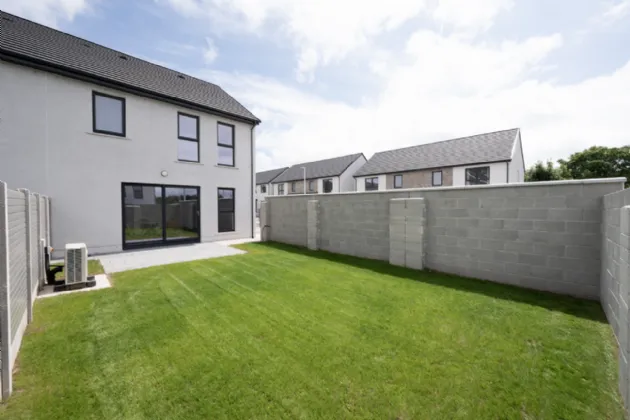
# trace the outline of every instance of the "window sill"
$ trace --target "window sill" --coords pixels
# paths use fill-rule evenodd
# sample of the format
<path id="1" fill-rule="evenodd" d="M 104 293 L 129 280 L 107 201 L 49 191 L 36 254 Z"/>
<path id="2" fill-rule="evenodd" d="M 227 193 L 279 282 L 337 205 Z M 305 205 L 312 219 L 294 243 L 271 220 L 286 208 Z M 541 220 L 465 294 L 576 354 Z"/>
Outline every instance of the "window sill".
<path id="1" fill-rule="evenodd" d="M 93 136 L 102 137 L 119 140 L 129 141 L 133 140 L 131 138 L 120 136 L 108 134 L 91 132 L 86 132 L 86 134 Z"/>
<path id="2" fill-rule="evenodd" d="M 221 165 L 216 164 L 215 167 L 223 169 L 238 170 L 239 168 L 233 166 Z"/>
<path id="3" fill-rule="evenodd" d="M 185 161 L 177 160 L 176 159 L 175 163 L 184 164 L 195 165 L 200 166 L 204 166 L 204 164 L 200 162 Z"/>

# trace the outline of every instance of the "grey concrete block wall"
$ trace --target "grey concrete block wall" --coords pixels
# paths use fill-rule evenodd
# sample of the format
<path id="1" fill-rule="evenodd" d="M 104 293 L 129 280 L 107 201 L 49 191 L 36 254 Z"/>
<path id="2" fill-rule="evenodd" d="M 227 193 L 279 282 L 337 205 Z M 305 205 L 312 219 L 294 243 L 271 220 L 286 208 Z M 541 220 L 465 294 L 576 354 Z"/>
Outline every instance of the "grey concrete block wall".
<path id="1" fill-rule="evenodd" d="M 619 349 L 618 355 L 619 369 L 619 389 L 627 408 L 630 401 L 630 343 L 629 339 L 630 319 L 629 311 L 630 295 L 630 189 L 607 195 L 603 199 L 601 232 L 602 234 L 600 283 L 601 289 L 601 303 L 617 340 Z"/>
<path id="2" fill-rule="evenodd" d="M 623 179 L 607 179 L 463 187 L 454 187 L 375 192 L 349 193 L 313 196 L 306 195 L 267 197 L 270 203 L 272 240 L 307 247 L 307 201 L 315 198 L 319 201 L 320 249 L 349 255 L 390 261 L 390 200 L 397 198 L 424 198 L 426 207 L 426 230 L 424 234 L 424 267 L 439 271 L 580 297 L 600 299 L 601 225 L 603 196 L 623 189 Z"/>

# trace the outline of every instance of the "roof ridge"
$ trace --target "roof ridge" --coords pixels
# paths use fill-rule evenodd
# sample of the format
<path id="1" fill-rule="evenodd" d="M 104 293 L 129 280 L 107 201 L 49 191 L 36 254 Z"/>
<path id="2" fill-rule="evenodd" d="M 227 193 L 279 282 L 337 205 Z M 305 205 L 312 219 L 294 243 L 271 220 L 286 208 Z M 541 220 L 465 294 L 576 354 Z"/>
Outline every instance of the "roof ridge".
<path id="1" fill-rule="evenodd" d="M 118 54 L 122 54 L 134 59 L 175 73 L 198 80 L 202 82 L 211 84 L 214 86 L 223 90 L 222 87 L 212 82 L 198 78 L 189 74 L 143 59 L 129 53 L 112 48 L 81 37 L 37 22 L 5 11 L 0 8 L 0 13 L 19 19 L 49 30 L 60 33 L 75 39 L 98 47 L 103 48 Z M 3 49 L 1 45 L 0 49 Z"/>
<path id="2" fill-rule="evenodd" d="M 288 168 L 294 168 L 292 167 L 316 163 L 327 161 L 335 159 L 339 159 L 354 156 L 359 156 L 363 153 L 355 153 L 351 154 L 345 155 L 340 156 L 313 161 L 298 163 L 292 165 Z"/>
<path id="3" fill-rule="evenodd" d="M 433 142 L 420 144 L 394 149 L 385 150 L 375 153 L 375 155 L 382 153 L 391 152 L 408 149 L 424 146 L 460 140 L 467 138 L 493 134 L 511 131 L 516 130 L 520 130 L 520 128 L 516 127 L 509 129 L 499 130 L 483 133 L 474 134 L 472 135 L 459 137 L 451 139 L 441 140 Z"/>

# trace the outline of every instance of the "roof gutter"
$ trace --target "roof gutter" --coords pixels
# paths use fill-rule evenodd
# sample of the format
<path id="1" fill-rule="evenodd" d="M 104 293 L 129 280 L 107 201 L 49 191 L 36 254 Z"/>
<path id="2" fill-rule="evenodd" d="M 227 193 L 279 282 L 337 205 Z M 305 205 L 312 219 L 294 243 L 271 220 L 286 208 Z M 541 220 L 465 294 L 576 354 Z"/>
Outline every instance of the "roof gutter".
<path id="1" fill-rule="evenodd" d="M 256 125 L 262 121 L 258 119 L 251 119 L 223 111 L 210 107 L 203 106 L 148 90 L 139 88 L 110 80 L 84 72 L 70 69 L 26 56 L 12 53 L 5 50 L 0 50 L 0 59 L 12 63 L 29 67 L 40 70 L 46 71 L 66 77 L 130 93 L 194 110 L 213 114 L 226 117 L 238 121 Z"/>

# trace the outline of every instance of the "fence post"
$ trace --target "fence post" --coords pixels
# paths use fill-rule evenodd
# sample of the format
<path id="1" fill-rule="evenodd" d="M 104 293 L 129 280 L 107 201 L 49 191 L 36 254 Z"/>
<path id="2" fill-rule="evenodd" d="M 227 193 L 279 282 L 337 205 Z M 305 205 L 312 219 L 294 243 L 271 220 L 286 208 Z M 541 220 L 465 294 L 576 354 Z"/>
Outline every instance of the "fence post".
<path id="1" fill-rule="evenodd" d="M 27 322 L 31 324 L 33 316 L 32 309 L 34 298 L 32 291 L 33 279 L 32 254 L 32 240 L 33 242 L 31 226 L 33 222 L 31 218 L 31 213 L 30 192 L 26 189 L 19 189 L 24 195 L 26 207 L 25 207 L 26 215 L 25 219 L 26 225 L 25 234 L 26 232 L 26 253 L 27 263 L 26 267 L 27 281 Z"/>
<path id="2" fill-rule="evenodd" d="M 44 286 L 44 275 L 43 260 L 44 258 L 43 253 L 43 249 L 41 243 L 43 236 L 42 216 L 41 195 L 35 192 L 36 201 L 37 219 L 37 239 L 36 237 L 37 245 L 37 258 L 39 269 L 38 288 L 41 290 Z"/>
<path id="3" fill-rule="evenodd" d="M 319 200 L 309 200 L 307 204 L 307 245 L 310 250 L 319 250 Z"/>
<path id="4" fill-rule="evenodd" d="M 8 213 L 8 188 L 6 183 L 0 181 L 0 376 L 2 399 L 8 398 L 12 391 L 12 374 L 10 366 L 11 362 L 11 344 L 10 339 L 11 335 L 10 304 L 9 299 L 10 295 L 9 238 Z"/>

